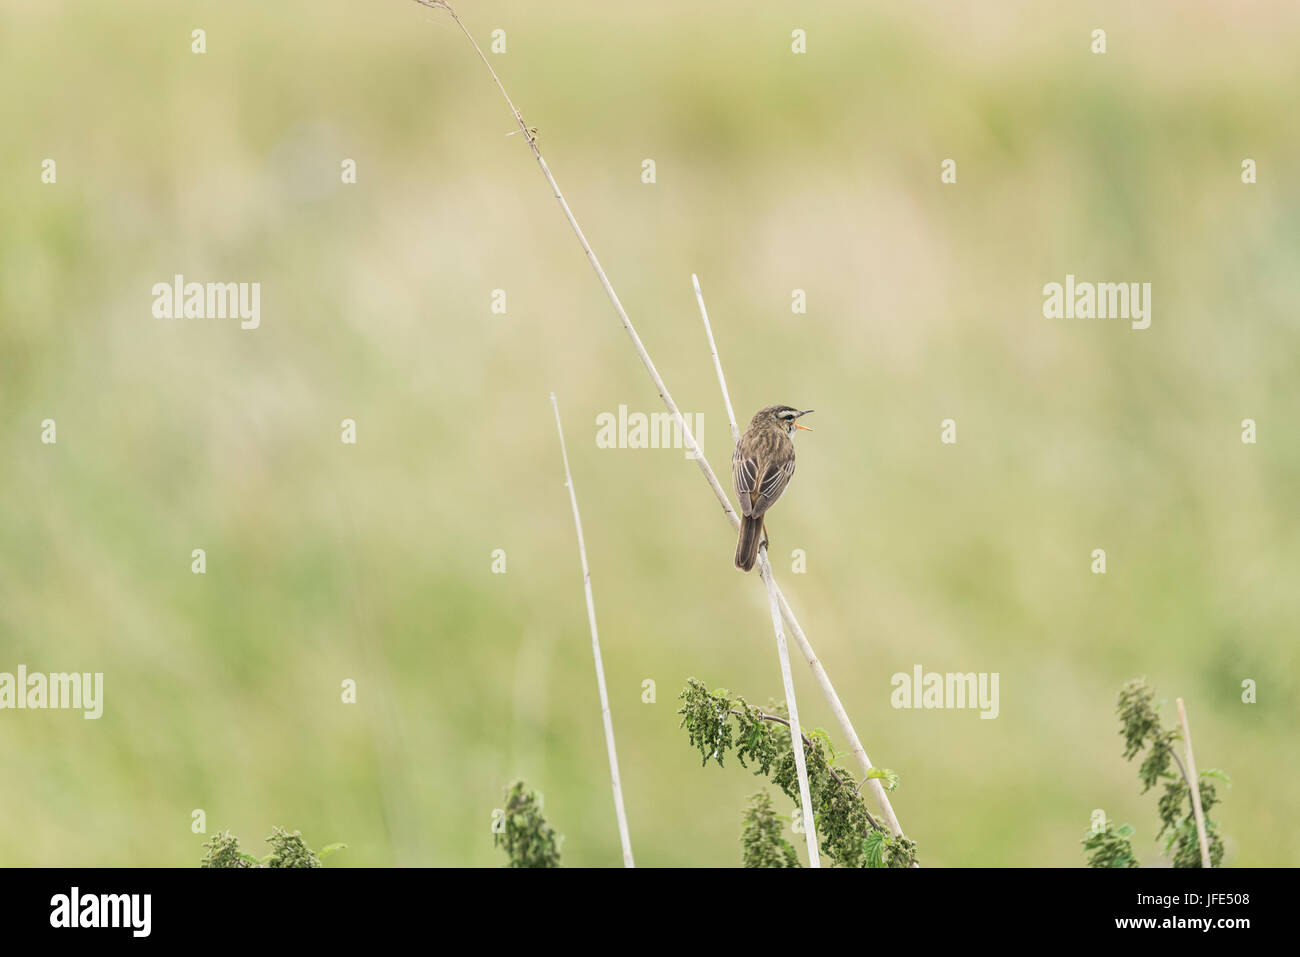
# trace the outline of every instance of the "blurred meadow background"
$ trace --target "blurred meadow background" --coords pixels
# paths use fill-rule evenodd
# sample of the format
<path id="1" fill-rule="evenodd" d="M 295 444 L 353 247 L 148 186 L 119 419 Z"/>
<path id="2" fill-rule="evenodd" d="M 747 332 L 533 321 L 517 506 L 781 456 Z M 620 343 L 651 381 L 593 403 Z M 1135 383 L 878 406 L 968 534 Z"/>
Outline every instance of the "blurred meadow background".
<path id="1" fill-rule="evenodd" d="M 573 526 L 548 393 L 557 393 L 584 524 L 633 846 L 640 866 L 737 866 L 742 805 L 763 782 L 738 766 L 702 769 L 673 712 L 689 676 L 764 704 L 783 692 L 762 585 L 732 568 L 735 535 L 682 451 L 597 448 L 596 416 L 662 406 L 483 64 L 447 16 L 407 2 L 76 3 L 0 1 L 0 670 L 104 672 L 105 713 L 0 711 L 0 864 L 190 866 L 202 855 L 191 812 L 257 848 L 274 823 L 301 830 L 310 846 L 348 842 L 328 866 L 502 865 L 489 825 L 515 776 L 542 792 L 567 865 L 618 866 L 620 859 Z M 1078 866 L 1092 809 L 1135 826 L 1138 857 L 1158 867 L 1156 791 L 1143 796 L 1118 734 L 1115 694 L 1133 676 L 1189 706 L 1198 763 L 1233 776 L 1218 812 L 1230 866 L 1295 865 L 1300 594 L 1298 330 L 1300 9 L 1294 3 L 888 4 L 461 2 L 457 10 L 481 44 L 502 28 L 507 52 L 491 56 L 677 401 L 704 416 L 703 448 L 729 486 L 730 438 L 689 279 L 699 273 L 739 418 L 771 402 L 815 409 L 790 489 L 770 517 L 777 575 L 875 762 L 901 774 L 893 805 L 924 866 Z M 151 286 L 179 272 L 192 281 L 261 282 L 261 325 L 153 318 Z M 890 675 L 924 670 L 1000 673 L 1000 714 L 892 709 Z M 1152 282 L 1152 324 L 1043 318 L 1043 285 L 1079 280 Z M 794 661 L 802 720 L 844 743 L 802 660 Z M 957 445 L 940 444 L 942 419 L 957 420 Z M 1106 549 L 1108 574 L 1090 573 L 1092 549 Z M 943 159 L 957 160 L 957 184 L 940 184 Z M 340 442 L 342 419 L 356 419 L 357 445 Z M 1242 419 L 1258 422 L 1258 444 L 1241 443 Z M 1241 703 L 1242 680 L 1258 681 L 1258 704 Z M 790 573 L 792 549 L 807 551 L 807 574 Z M 191 574 L 192 549 L 206 549 L 207 574 Z M 57 445 L 41 444 L 43 419 L 57 421 Z M 807 31 L 807 54 L 791 53 L 792 29 Z M 807 291 L 807 314 L 791 314 L 793 289 Z M 1245 157 L 1258 163 L 1258 184 L 1241 183 Z M 1096 28 L 1107 30 L 1107 54 L 1089 52 Z"/>

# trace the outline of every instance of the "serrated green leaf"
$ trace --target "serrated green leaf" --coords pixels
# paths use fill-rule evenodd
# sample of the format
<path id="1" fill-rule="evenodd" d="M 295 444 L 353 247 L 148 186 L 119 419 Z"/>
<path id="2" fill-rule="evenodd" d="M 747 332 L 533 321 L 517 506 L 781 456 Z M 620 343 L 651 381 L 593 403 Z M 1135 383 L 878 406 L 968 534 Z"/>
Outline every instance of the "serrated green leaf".
<path id="1" fill-rule="evenodd" d="M 891 769 L 874 767 L 867 770 L 863 779 L 880 779 L 886 791 L 892 792 L 898 787 L 899 781 L 899 775 Z"/>
<path id="2" fill-rule="evenodd" d="M 1215 768 L 1209 768 L 1199 770 L 1199 775 L 1203 777 L 1211 777 L 1221 780 L 1230 787 L 1232 783 L 1230 778 L 1226 772 L 1221 769 Z"/>

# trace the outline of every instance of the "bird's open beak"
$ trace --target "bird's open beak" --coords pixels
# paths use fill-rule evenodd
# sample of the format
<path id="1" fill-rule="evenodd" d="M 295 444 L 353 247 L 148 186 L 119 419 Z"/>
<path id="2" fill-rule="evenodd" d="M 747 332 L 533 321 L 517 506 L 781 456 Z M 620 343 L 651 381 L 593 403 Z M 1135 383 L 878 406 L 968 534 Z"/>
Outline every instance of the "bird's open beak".
<path id="1" fill-rule="evenodd" d="M 796 422 L 795 424 L 797 430 L 813 431 L 812 429 L 806 426 L 800 424 Z M 804 410 L 799 413 L 799 417 L 810 413 L 815 410 Z"/>

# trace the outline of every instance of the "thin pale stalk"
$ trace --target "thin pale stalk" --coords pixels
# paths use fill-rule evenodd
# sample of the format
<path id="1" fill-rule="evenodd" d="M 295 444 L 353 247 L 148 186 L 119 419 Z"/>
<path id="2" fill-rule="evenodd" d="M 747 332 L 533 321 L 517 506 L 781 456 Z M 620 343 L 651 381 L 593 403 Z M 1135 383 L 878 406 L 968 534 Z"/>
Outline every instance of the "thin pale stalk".
<path id="1" fill-rule="evenodd" d="M 608 698 L 595 614 L 593 594 L 578 504 L 569 466 L 562 428 L 555 394 L 551 394 L 565 470 L 566 485 L 569 490 L 579 548 L 592 644 L 592 648 L 609 761 L 611 781 L 625 867 L 632 868 L 634 864 L 623 800 L 611 713 Z"/>
<path id="2" fill-rule="evenodd" d="M 778 603 L 775 583 L 770 567 L 765 565 L 761 572 L 766 587 L 782 673 L 787 706 L 789 713 L 789 727 L 800 790 L 802 815 L 810 867 L 819 868 L 820 864 L 804 750 L 788 650 Z"/>
<path id="3" fill-rule="evenodd" d="M 733 447 L 739 443 L 740 434 L 727 388 L 726 383 L 699 281 L 696 275 L 692 274 L 693 285 L 707 337 L 713 361 L 719 382 L 733 440 Z"/>
<path id="4" fill-rule="evenodd" d="M 858 763 L 864 774 L 873 767 L 829 678 L 778 586 L 776 591 L 782 617 L 788 626 L 848 742 L 850 752 Z M 739 431 L 698 278 L 692 273 L 693 283 L 733 437 L 733 446 L 739 442 Z M 881 811 L 887 825 L 895 836 L 902 836 L 902 830 L 880 779 L 869 778 L 867 784 Z M 772 575 L 765 546 L 761 546 L 759 553 L 760 574 Z"/>
<path id="5" fill-rule="evenodd" d="M 1186 761 L 1186 770 L 1192 801 L 1203 867 L 1207 869 L 1212 867 L 1198 780 L 1187 713 L 1182 698 L 1176 700 L 1185 745 Z"/>
<path id="6" fill-rule="evenodd" d="M 783 617 L 808 664 L 828 704 L 848 742 L 849 749 L 865 775 L 873 766 L 829 677 L 816 655 L 782 593 L 778 590 L 778 597 Z M 903 832 L 884 787 L 878 778 L 869 778 L 866 784 L 875 799 L 885 822 L 895 836 L 903 836 Z M 760 569 L 768 563 L 765 549 L 760 549 L 759 559 Z"/>
<path id="7" fill-rule="evenodd" d="M 441 0 L 413 0 L 423 6 L 446 10 L 475 49 L 511 110 L 553 193 L 658 392 L 682 433 L 683 439 L 733 528 L 738 531 L 740 522 L 715 474 L 708 464 L 685 420 L 663 381 L 541 154 L 533 135 L 482 50 L 449 5 Z M 853 754 L 865 773 L 871 765 L 840 701 L 782 593 L 778 587 L 777 592 L 782 615 L 808 662 L 850 745 Z M 903 833 L 879 779 L 872 779 L 869 785 L 892 832 L 900 837 Z M 766 562 L 765 556 L 760 552 L 759 563 Z"/>
<path id="8" fill-rule="evenodd" d="M 788 650 L 774 575 L 769 562 L 764 562 L 759 571 L 766 587 L 782 673 L 786 700 L 790 715 L 789 727 L 800 789 L 801 807 L 810 867 L 820 866 L 810 792 L 796 698 L 790 666 Z M 734 446 L 738 444 L 740 436 L 698 277 L 692 273 L 692 281 L 727 413 Z"/>

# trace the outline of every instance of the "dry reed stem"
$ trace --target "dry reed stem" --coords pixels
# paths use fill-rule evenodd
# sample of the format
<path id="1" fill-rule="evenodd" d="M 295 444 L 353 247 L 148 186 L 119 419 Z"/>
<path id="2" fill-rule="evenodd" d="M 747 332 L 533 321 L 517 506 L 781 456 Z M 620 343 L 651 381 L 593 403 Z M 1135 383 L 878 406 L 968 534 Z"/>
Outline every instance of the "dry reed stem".
<path id="1" fill-rule="evenodd" d="M 536 140 L 486 56 L 450 5 L 442 0 L 413 0 L 423 6 L 446 10 L 474 48 L 511 110 L 553 193 L 658 392 L 682 433 L 683 439 L 731 524 L 738 531 L 740 522 L 715 474 L 709 466 L 690 429 L 663 381 L 540 152 Z M 779 587 L 776 592 L 782 617 L 808 663 L 820 688 L 849 743 L 850 751 L 865 774 L 872 765 L 831 682 Z M 868 786 L 876 800 L 885 821 L 894 835 L 902 836 L 903 832 L 886 793 L 879 779 L 869 779 Z M 769 562 L 764 551 L 759 552 L 760 575 Z"/>
<path id="2" fill-rule="evenodd" d="M 562 428 L 555 393 L 550 393 L 553 406 L 565 470 L 566 484 L 570 495 L 581 562 L 594 661 L 610 768 L 610 774 L 625 868 L 633 868 L 634 864 L 624 806 L 612 721 L 598 636 L 590 574 L 581 522 L 576 495 L 569 466 Z"/>
<path id="3" fill-rule="evenodd" d="M 1176 702 L 1185 743 L 1186 763 L 1185 773 L 1191 795 L 1201 854 L 1203 868 L 1210 869 L 1212 865 L 1199 790 L 1198 779 L 1193 753 L 1189 724 L 1185 707 L 1182 699 L 1177 697 Z"/>

